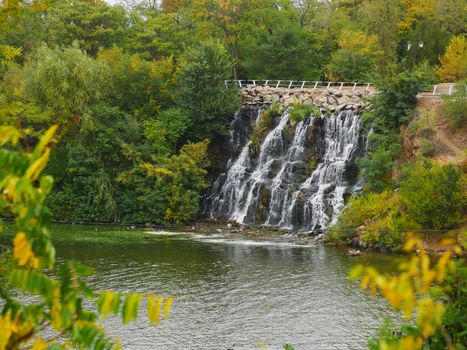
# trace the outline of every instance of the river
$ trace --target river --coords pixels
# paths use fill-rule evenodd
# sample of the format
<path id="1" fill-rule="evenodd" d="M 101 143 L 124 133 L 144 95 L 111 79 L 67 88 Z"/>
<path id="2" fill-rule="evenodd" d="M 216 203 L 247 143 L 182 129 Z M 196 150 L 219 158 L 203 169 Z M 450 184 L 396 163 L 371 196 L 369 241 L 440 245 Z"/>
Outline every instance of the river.
<path id="1" fill-rule="evenodd" d="M 104 322 L 109 333 L 120 337 L 124 349 L 144 350 L 161 349 L 282 349 L 283 344 L 290 343 L 297 349 L 364 349 L 368 340 L 386 317 L 391 315 L 384 299 L 371 297 L 347 279 L 349 269 L 356 263 L 369 263 L 381 269 L 390 269 L 396 265 L 396 257 L 367 253 L 360 257 L 351 257 L 339 249 L 318 245 L 299 246 L 293 243 L 270 241 L 255 241 L 218 235 L 194 235 L 172 232 L 150 231 L 100 226 L 54 225 L 53 229 L 58 263 L 72 258 L 93 267 L 97 273 L 88 280 L 96 290 L 113 290 L 174 295 L 174 301 L 171 315 L 156 328 L 149 325 L 146 317 L 140 317 L 136 322 L 123 326 L 118 318 L 111 318 Z"/>

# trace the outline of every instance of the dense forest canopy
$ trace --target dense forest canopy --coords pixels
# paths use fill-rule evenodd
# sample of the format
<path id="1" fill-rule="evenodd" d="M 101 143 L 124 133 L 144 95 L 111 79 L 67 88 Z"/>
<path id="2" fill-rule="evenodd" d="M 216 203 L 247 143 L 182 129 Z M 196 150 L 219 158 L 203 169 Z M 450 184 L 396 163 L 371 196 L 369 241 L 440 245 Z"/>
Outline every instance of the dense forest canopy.
<path id="1" fill-rule="evenodd" d="M 197 0 L 129 1 L 111 5 L 101 0 L 54 0 L 16 6 L 3 6 L 0 15 L 0 122 L 27 129 L 28 136 L 21 145 L 29 151 L 36 143 L 38 136 L 53 124 L 60 125 L 47 173 L 55 177 L 55 189 L 49 201 L 57 220 L 180 223 L 191 220 L 198 210 L 200 194 L 208 186 L 205 176 L 209 168 L 207 154 L 208 144 L 225 135 L 234 111 L 240 106 L 235 90 L 224 89 L 224 78 L 377 81 L 383 76 L 413 69 L 429 83 L 461 80 L 467 76 L 466 38 L 467 4 L 464 0 L 342 0 L 327 1 L 307 0 Z"/>

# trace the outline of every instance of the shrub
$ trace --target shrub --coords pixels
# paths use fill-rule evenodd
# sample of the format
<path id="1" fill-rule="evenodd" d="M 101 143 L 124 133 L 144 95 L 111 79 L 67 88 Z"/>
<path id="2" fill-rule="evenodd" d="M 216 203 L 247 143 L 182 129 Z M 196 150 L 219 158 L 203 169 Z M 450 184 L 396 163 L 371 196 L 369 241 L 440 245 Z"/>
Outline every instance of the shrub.
<path id="1" fill-rule="evenodd" d="M 421 156 L 426 157 L 432 156 L 434 153 L 435 148 L 430 140 L 425 138 L 422 138 L 420 141 L 420 145 L 418 150 Z"/>
<path id="2" fill-rule="evenodd" d="M 255 126 L 250 136 L 251 142 L 252 147 L 255 152 L 259 150 L 262 141 L 264 137 L 268 130 L 272 127 L 273 123 L 275 117 L 279 115 L 279 109 L 276 104 L 273 103 L 269 108 L 263 111 L 259 117 L 259 121 Z"/>
<path id="3" fill-rule="evenodd" d="M 401 251 L 407 239 L 407 231 L 419 229 L 420 227 L 406 216 L 400 213 L 398 207 L 393 207 L 388 215 L 380 218 L 368 225 L 365 232 L 359 237 L 363 242 L 376 247 L 384 251 Z"/>
<path id="4" fill-rule="evenodd" d="M 348 204 L 340 216 L 339 221 L 341 222 L 347 227 L 356 229 L 360 226 L 364 225 L 366 221 L 378 219 L 386 216 L 392 209 L 398 205 L 398 197 L 392 192 L 387 190 L 380 193 L 369 193 L 359 196 L 351 198 Z"/>
<path id="5" fill-rule="evenodd" d="M 448 229 L 453 228 L 462 222 L 462 218 L 466 208 L 466 198 L 462 188 L 460 173 L 451 165 L 440 165 L 425 161 L 426 162 L 419 162 L 405 170 L 404 178 L 401 182 L 400 191 L 400 197 L 401 203 L 408 216 L 425 228 L 430 229 Z"/>
<path id="6" fill-rule="evenodd" d="M 311 105 L 309 104 L 305 105 L 300 103 L 294 103 L 289 109 L 290 119 L 291 121 L 296 122 L 304 121 L 311 115 L 318 115 L 319 111 L 318 107 L 312 104 Z"/>
<path id="7" fill-rule="evenodd" d="M 416 71 L 407 72 L 405 71 L 397 74 L 393 72 L 384 77 L 377 78 L 377 85 L 380 92 L 372 100 L 375 112 L 379 117 L 383 119 L 388 127 L 398 127 L 409 120 L 412 110 L 416 102 L 416 96 L 424 84 L 417 75 Z"/>
<path id="8" fill-rule="evenodd" d="M 467 121 L 467 79 L 456 85 L 456 92 L 450 96 L 443 96 L 444 102 L 442 109 L 444 115 L 448 120 L 451 126 L 455 128 L 459 128 L 465 125 Z"/>
<path id="9" fill-rule="evenodd" d="M 394 159 L 396 154 L 394 150 L 381 148 L 369 153 L 369 157 L 361 159 L 358 161 L 362 174 L 366 181 L 366 190 L 380 192 L 387 188 L 391 181 L 391 172 L 395 163 Z"/>

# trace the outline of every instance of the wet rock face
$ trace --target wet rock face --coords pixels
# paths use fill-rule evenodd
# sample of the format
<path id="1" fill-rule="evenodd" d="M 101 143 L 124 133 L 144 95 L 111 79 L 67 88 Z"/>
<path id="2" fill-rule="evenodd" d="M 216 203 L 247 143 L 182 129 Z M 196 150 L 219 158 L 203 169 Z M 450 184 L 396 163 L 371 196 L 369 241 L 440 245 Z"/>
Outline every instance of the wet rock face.
<path id="1" fill-rule="evenodd" d="M 291 88 L 293 89 L 258 86 L 247 86 L 240 89 L 240 94 L 245 105 L 271 104 L 276 100 L 284 109 L 296 103 L 305 104 L 314 104 L 318 107 L 332 111 L 352 110 L 357 114 L 369 108 L 368 98 L 374 95 L 375 91 L 371 88 L 359 87 L 354 88 L 345 87 L 341 89 L 337 88 L 319 88 L 315 89 L 309 88 L 303 89 Z"/>
<path id="2" fill-rule="evenodd" d="M 207 217 L 244 223 L 264 224 L 277 227 L 310 231 L 323 228 L 335 219 L 343 207 L 345 199 L 353 192 L 358 172 L 355 162 L 357 158 L 365 153 L 364 140 L 361 130 L 360 116 L 350 109 L 324 115 L 322 110 L 320 115 L 309 116 L 302 121 L 292 122 L 287 111 L 275 117 L 261 139 L 261 143 L 254 153 L 251 144 L 251 135 L 260 119 L 261 109 L 256 106 L 244 106 L 232 122 L 230 135 L 231 155 L 224 173 L 219 176 L 203 201 L 202 214 Z"/>

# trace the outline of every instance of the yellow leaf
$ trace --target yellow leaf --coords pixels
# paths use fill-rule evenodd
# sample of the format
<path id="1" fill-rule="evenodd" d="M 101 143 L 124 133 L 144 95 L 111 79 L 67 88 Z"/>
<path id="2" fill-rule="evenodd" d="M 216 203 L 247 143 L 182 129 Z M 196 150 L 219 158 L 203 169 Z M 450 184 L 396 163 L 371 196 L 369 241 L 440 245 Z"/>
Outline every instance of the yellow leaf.
<path id="1" fill-rule="evenodd" d="M 163 300 L 163 297 L 159 297 L 158 296 L 157 301 L 155 296 L 151 294 L 148 298 L 148 314 L 150 319 L 153 324 L 157 326 L 159 324 L 160 314 L 162 304 Z"/>
<path id="2" fill-rule="evenodd" d="M 27 241 L 25 233 L 19 231 L 15 237 L 13 242 L 14 244 L 13 252 L 13 256 L 17 259 L 19 266 L 23 266 L 30 262 L 30 264 L 33 268 L 37 268 L 39 264 L 39 260 L 34 254 L 28 241 Z"/>
<path id="3" fill-rule="evenodd" d="M 61 316 L 60 313 L 61 309 L 60 296 L 60 288 L 56 287 L 53 292 L 53 302 L 52 307 L 50 311 L 50 315 L 52 319 L 51 321 L 51 325 L 55 330 L 59 330 L 62 324 Z"/>
<path id="4" fill-rule="evenodd" d="M 356 279 L 360 277 L 363 271 L 363 267 L 364 266 L 358 265 L 353 268 L 352 269 L 349 274 L 349 278 L 351 281 L 355 281 Z"/>
<path id="5" fill-rule="evenodd" d="M 36 180 L 37 178 L 45 167 L 46 166 L 49 159 L 50 153 L 50 149 L 46 149 L 43 155 L 33 162 L 28 168 L 25 173 L 24 177 L 27 179 Z"/>
<path id="6" fill-rule="evenodd" d="M 171 308 L 171 306 L 173 301 L 173 297 L 171 296 L 169 296 L 166 301 L 166 302 L 164 306 L 164 319 L 167 319 L 169 315 Z"/>
<path id="7" fill-rule="evenodd" d="M 37 145 L 34 150 L 33 154 L 33 158 L 34 160 L 38 158 L 42 152 L 45 147 L 49 144 L 53 137 L 58 127 L 58 125 L 52 125 L 44 134 L 40 139 L 39 143 Z"/>
<path id="8" fill-rule="evenodd" d="M 31 350 L 43 350 L 47 348 L 48 344 L 41 338 L 37 338 L 32 347 Z"/>
<path id="9" fill-rule="evenodd" d="M 14 329 L 14 325 L 11 319 L 11 310 L 8 310 L 4 316 L 0 314 L 0 330 L 2 330 L 1 334 L 0 335 L 0 350 L 5 350 Z"/>

